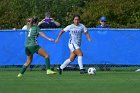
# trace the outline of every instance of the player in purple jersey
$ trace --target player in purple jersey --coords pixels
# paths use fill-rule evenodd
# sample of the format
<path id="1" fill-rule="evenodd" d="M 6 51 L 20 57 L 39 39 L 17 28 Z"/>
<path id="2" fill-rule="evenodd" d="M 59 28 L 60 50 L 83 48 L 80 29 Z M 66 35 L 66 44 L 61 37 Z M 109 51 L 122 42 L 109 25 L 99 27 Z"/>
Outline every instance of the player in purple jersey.
<path id="1" fill-rule="evenodd" d="M 84 32 L 89 42 L 90 40 L 91 42 L 91 39 L 87 31 L 87 29 L 84 25 L 80 23 L 80 16 L 78 15 L 74 15 L 73 20 L 73 24 L 69 25 L 62 30 L 59 34 L 55 42 L 58 43 L 59 39 L 64 32 L 69 32 L 70 36 L 69 42 L 68 44 L 70 51 L 70 57 L 66 60 L 65 61 L 59 68 L 59 72 L 60 76 L 62 74 L 62 70 L 76 58 L 77 55 L 78 57 L 78 63 L 80 70 L 80 74 L 84 74 L 85 72 L 83 68 L 83 64 L 82 59 L 83 54 L 80 48 L 81 43 L 82 33 Z"/>

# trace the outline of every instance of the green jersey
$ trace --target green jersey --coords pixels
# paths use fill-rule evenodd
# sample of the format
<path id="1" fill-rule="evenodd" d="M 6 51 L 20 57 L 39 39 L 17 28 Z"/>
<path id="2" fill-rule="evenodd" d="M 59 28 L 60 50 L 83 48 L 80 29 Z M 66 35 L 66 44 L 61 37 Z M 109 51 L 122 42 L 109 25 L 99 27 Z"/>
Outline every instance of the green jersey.
<path id="1" fill-rule="evenodd" d="M 37 38 L 39 34 L 40 30 L 40 28 L 38 26 L 34 25 L 29 29 L 27 31 L 27 39 L 26 46 L 33 46 L 38 45 L 37 42 Z"/>

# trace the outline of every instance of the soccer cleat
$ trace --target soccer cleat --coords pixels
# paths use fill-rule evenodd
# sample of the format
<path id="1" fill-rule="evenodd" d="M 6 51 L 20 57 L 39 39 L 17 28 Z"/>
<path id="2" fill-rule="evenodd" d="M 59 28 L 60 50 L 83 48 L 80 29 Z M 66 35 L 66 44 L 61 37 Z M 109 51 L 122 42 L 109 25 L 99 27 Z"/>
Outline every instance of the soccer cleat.
<path id="1" fill-rule="evenodd" d="M 58 71 L 60 76 L 62 74 L 62 70 L 59 66 L 59 68 Z"/>
<path id="2" fill-rule="evenodd" d="M 80 72 L 80 74 L 85 74 L 86 73 L 85 69 L 81 69 Z"/>
<path id="3" fill-rule="evenodd" d="M 19 78 L 24 76 L 22 75 L 24 74 L 19 73 L 17 77 L 19 77 Z"/>
<path id="4" fill-rule="evenodd" d="M 53 71 L 49 69 L 48 69 L 46 74 L 48 75 L 52 74 L 56 74 L 57 73 Z"/>

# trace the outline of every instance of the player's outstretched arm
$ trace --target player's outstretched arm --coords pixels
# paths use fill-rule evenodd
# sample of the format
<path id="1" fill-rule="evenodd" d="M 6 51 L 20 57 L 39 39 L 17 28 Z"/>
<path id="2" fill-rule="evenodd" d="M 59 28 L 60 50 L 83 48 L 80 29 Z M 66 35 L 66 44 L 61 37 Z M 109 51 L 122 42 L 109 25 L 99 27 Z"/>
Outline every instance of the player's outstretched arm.
<path id="1" fill-rule="evenodd" d="M 63 30 L 61 30 L 56 40 L 55 39 L 55 43 L 58 43 L 59 39 L 61 36 L 65 31 Z"/>
<path id="2" fill-rule="evenodd" d="M 91 42 L 92 41 L 89 34 L 87 33 L 89 32 L 85 32 L 85 34 L 89 42 L 90 41 Z"/>
<path id="3" fill-rule="evenodd" d="M 39 36 L 40 35 L 46 39 L 53 42 L 54 40 L 54 39 L 47 37 L 43 32 L 39 32 Z"/>

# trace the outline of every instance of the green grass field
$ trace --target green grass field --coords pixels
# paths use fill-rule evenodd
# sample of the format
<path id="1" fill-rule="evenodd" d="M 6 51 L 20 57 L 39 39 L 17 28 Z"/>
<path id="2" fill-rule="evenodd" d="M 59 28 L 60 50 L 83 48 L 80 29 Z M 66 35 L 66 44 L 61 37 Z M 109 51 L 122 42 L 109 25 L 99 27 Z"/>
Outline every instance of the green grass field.
<path id="1" fill-rule="evenodd" d="M 99 71 L 96 75 L 91 75 L 83 74 L 85 75 L 80 75 L 79 72 L 73 71 L 68 71 L 63 73 L 63 75 L 57 75 L 59 74 L 53 75 L 49 75 L 49 76 L 45 74 L 45 71 L 27 71 L 24 76 L 23 78 L 17 78 L 18 71 L 0 71 L 0 93 L 140 93 L 140 73 L 138 72 L 121 71 L 117 72 L 107 71 L 109 72 L 103 72 Z"/>

